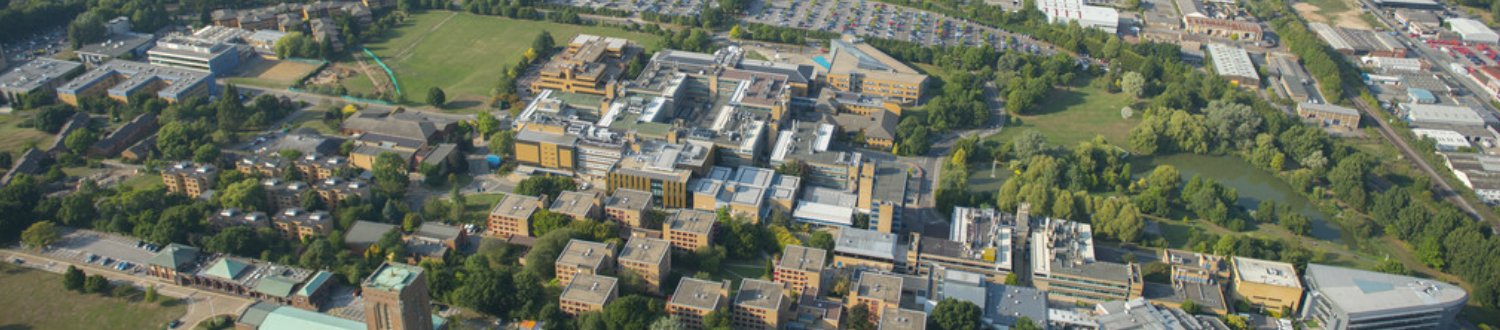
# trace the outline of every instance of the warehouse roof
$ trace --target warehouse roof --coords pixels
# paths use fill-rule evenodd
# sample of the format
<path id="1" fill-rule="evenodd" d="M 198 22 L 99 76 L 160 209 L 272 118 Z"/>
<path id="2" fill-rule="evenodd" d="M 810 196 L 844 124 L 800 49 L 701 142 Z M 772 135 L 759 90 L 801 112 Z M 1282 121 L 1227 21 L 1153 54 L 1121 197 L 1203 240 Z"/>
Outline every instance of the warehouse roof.
<path id="1" fill-rule="evenodd" d="M 1307 264 L 1306 277 L 1309 288 L 1319 292 L 1341 310 L 1351 314 L 1388 311 L 1407 308 L 1442 307 L 1457 305 L 1462 305 L 1467 298 L 1467 293 L 1458 286 L 1434 280 L 1317 264 Z"/>
<path id="2" fill-rule="evenodd" d="M 1222 76 L 1245 77 L 1258 79 L 1259 77 L 1251 60 L 1248 54 L 1243 48 L 1220 44 L 1209 44 L 1207 47 L 1217 73 Z"/>

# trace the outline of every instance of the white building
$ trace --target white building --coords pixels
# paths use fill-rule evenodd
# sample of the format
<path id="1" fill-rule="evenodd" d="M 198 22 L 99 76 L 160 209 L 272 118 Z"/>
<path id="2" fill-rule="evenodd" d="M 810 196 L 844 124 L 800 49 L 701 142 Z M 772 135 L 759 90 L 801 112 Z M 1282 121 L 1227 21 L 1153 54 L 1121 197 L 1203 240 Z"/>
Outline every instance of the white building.
<path id="1" fill-rule="evenodd" d="M 1449 18 L 1447 21 L 1453 31 L 1461 35 L 1464 41 L 1471 42 L 1476 42 L 1493 44 L 1500 43 L 1500 35 L 1481 22 L 1472 19 L 1462 18 Z"/>
<path id="2" fill-rule="evenodd" d="M 1456 151 L 1462 148 L 1471 147 L 1471 145 L 1465 136 L 1461 133 L 1450 130 L 1434 129 L 1415 128 L 1410 131 L 1420 138 L 1429 138 L 1434 140 L 1438 150 L 1447 152 Z"/>
<path id="3" fill-rule="evenodd" d="M 1117 33 L 1119 22 L 1119 14 L 1114 8 L 1086 5 L 1083 0 L 1040 0 L 1036 2 L 1038 9 L 1046 15 L 1050 23 L 1064 23 L 1076 21 L 1085 28 L 1097 28 L 1112 33 Z"/>
<path id="4" fill-rule="evenodd" d="M 1213 62 L 1215 72 L 1220 76 L 1240 86 L 1258 86 L 1260 78 L 1246 50 L 1242 48 L 1223 44 L 1207 44 L 1208 53 Z"/>

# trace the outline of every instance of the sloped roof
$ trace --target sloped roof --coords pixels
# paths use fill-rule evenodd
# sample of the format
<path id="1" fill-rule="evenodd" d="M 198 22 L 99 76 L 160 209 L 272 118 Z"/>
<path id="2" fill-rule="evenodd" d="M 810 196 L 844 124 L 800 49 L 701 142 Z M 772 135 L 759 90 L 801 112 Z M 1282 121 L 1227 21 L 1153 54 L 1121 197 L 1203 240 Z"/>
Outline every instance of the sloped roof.
<path id="1" fill-rule="evenodd" d="M 319 271 L 300 288 L 295 292 L 299 296 L 309 297 L 320 288 L 328 282 L 328 280 L 332 278 L 332 273 L 325 271 Z"/>
<path id="2" fill-rule="evenodd" d="M 314 312 L 286 306 L 282 306 L 267 314 L 258 329 L 263 330 L 365 330 L 367 327 L 365 323 L 336 317 L 331 315 Z"/>
<path id="3" fill-rule="evenodd" d="M 268 295 L 278 297 L 289 297 L 298 283 L 295 281 L 279 276 L 268 276 L 258 281 L 254 291 Z"/>
<path id="4" fill-rule="evenodd" d="M 175 269 L 194 260 L 199 255 L 199 250 L 194 247 L 173 243 L 163 249 L 153 257 L 147 261 L 147 264 Z"/>
<path id="5" fill-rule="evenodd" d="M 228 280 L 234 280 L 236 276 L 250 266 L 246 264 L 230 258 L 221 258 L 211 266 L 205 273 L 205 274 Z"/>

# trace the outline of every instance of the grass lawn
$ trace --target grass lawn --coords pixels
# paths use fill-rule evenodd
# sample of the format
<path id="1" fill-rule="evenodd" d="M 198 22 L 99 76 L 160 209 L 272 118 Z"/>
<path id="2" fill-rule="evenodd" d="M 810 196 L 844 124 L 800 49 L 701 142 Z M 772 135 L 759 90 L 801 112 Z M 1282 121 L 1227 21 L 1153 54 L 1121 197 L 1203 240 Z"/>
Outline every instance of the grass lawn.
<path id="1" fill-rule="evenodd" d="M 576 34 L 585 33 L 630 39 L 642 45 L 656 45 L 659 38 L 650 34 L 630 32 L 614 28 L 571 25 L 537 21 L 519 20 L 449 11 L 427 11 L 410 17 L 391 32 L 388 39 L 365 45 L 395 71 L 403 92 L 408 100 L 422 100 L 431 87 L 443 88 L 456 108 L 477 106 L 488 97 L 504 67 L 518 62 L 533 40 L 542 31 L 551 32 L 558 46 L 565 46 Z M 346 89 L 369 93 L 372 89 L 367 79 L 347 79 Z"/>
<path id="2" fill-rule="evenodd" d="M 135 189 L 145 189 L 158 186 L 164 186 L 160 176 L 143 174 L 141 175 L 136 175 L 119 183 L 120 186 L 131 187 Z"/>
<path id="3" fill-rule="evenodd" d="M 999 133 L 987 138 L 1005 141 L 1025 130 L 1036 130 L 1046 137 L 1051 144 L 1066 147 L 1102 135 L 1112 144 L 1122 146 L 1126 145 L 1129 132 L 1139 121 L 1139 109 L 1136 117 L 1129 119 L 1121 119 L 1120 109 L 1133 104 L 1135 100 L 1123 93 L 1112 94 L 1099 87 L 1084 83 L 1066 90 L 1055 90 L 1033 114 L 1017 116 L 1022 121 L 1020 125 L 1009 124 Z"/>
<path id="4" fill-rule="evenodd" d="M 465 216 L 464 223 L 475 224 L 483 224 L 490 211 L 505 195 L 501 193 L 490 193 L 486 194 L 463 194 L 465 202 L 464 209 Z"/>
<path id="5" fill-rule="evenodd" d="M 766 267 L 766 260 L 768 258 L 758 258 L 754 260 L 724 260 L 721 265 L 720 269 L 711 272 L 715 279 L 728 279 L 737 282 L 745 278 L 758 279 L 767 275 L 769 271 Z"/>
<path id="6" fill-rule="evenodd" d="M 249 77 L 232 77 L 227 79 L 228 82 L 235 85 L 241 85 L 277 89 L 284 89 L 290 87 L 291 83 L 280 82 L 257 78 Z"/>
<path id="7" fill-rule="evenodd" d="M 0 309 L 6 310 L 0 320 L 0 329 L 153 329 L 162 328 L 172 320 L 185 315 L 186 307 L 180 304 L 170 307 L 139 301 L 140 298 L 114 298 L 91 294 L 80 294 L 63 289 L 61 275 L 5 264 L 0 266 L 0 293 Z"/>
<path id="8" fill-rule="evenodd" d="M 19 127 L 21 123 L 31 120 L 33 113 L 29 111 L 18 111 L 8 115 L 0 115 L 0 135 L 5 138 L 0 140 L 0 152 L 11 152 L 16 159 L 30 146 L 44 146 L 52 142 L 53 135 L 33 128 Z"/>
<path id="9" fill-rule="evenodd" d="M 311 128 L 323 134 L 336 134 L 337 130 L 327 124 L 323 119 L 327 111 L 309 109 L 300 113 L 288 123 L 292 128 Z"/>

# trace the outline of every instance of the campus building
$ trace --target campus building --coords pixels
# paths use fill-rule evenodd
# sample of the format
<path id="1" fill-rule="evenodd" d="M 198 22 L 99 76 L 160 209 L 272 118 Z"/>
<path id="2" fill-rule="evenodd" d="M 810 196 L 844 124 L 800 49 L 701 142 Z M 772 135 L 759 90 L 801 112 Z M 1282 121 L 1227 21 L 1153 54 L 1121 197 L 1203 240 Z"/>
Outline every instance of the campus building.
<path id="1" fill-rule="evenodd" d="M 56 89 L 59 99 L 66 104 L 77 106 L 80 98 L 102 96 L 121 102 L 128 102 L 130 96 L 141 93 L 151 94 L 166 101 L 174 103 L 195 96 L 208 97 L 217 94 L 217 86 L 210 72 L 158 66 L 145 63 L 120 60 L 115 60 L 97 66 Z"/>
<path id="2" fill-rule="evenodd" d="M 789 315 L 790 301 L 784 297 L 782 285 L 772 282 L 755 279 L 745 279 L 741 281 L 739 290 L 735 297 L 731 319 L 732 327 L 736 329 L 762 329 L 766 330 L 779 329 Z"/>
<path id="3" fill-rule="evenodd" d="M 838 268 L 867 268 L 885 271 L 891 271 L 905 268 L 901 263 L 905 261 L 904 255 L 897 255 L 905 250 L 898 246 L 898 236 L 893 234 L 850 227 L 840 229 L 835 236 L 835 248 L 833 252 L 833 265 Z"/>
<path id="4" fill-rule="evenodd" d="M 651 207 L 652 197 L 650 192 L 632 189 L 619 189 L 604 200 L 605 215 L 607 219 L 635 228 L 645 227 L 644 221 Z"/>
<path id="5" fill-rule="evenodd" d="M 1087 224 L 1052 218 L 1040 220 L 1040 226 L 1031 235 L 1033 282 L 1038 289 L 1048 291 L 1052 299 L 1063 302 L 1097 303 L 1114 300 L 1121 301 L 1140 297 L 1144 288 L 1141 271 L 1136 264 L 1121 264 L 1097 260 L 1095 256 L 1092 227 Z M 1023 205 L 1018 213 L 1028 213 L 1029 205 Z"/>
<path id="6" fill-rule="evenodd" d="M 549 209 L 551 212 L 565 215 L 577 220 L 589 220 L 598 219 L 602 210 L 599 197 L 596 193 L 575 191 L 564 191 L 559 193 Z"/>
<path id="7" fill-rule="evenodd" d="M 1085 28 L 1096 28 L 1113 34 L 1117 33 L 1120 22 L 1119 12 L 1113 8 L 1097 6 L 1086 4 L 1084 0 L 1042 0 L 1036 2 L 1036 7 L 1046 15 L 1048 22 L 1053 24 L 1075 22 Z"/>
<path id="8" fill-rule="evenodd" d="M 238 68 L 242 59 L 249 52 L 240 45 L 230 44 L 231 40 L 237 41 L 249 31 L 213 26 L 205 26 L 191 35 L 171 35 L 158 40 L 156 46 L 147 52 L 149 63 L 160 66 L 205 71 L 218 75 L 228 74 Z"/>
<path id="9" fill-rule="evenodd" d="M 1304 277 L 1307 286 L 1301 318 L 1314 320 L 1325 329 L 1335 330 L 1358 329 L 1388 329 L 1392 328 L 1425 329 L 1456 328 L 1455 317 L 1463 308 L 1467 299 L 1467 293 L 1458 286 L 1428 279 L 1316 264 L 1308 264 Z"/>
<path id="10" fill-rule="evenodd" d="M 365 200 L 371 197 L 371 184 L 359 179 L 345 180 L 334 178 L 328 178 L 314 183 L 313 188 L 318 195 L 329 210 L 337 210 L 340 205 L 349 200 L 354 199 L 358 199 Z"/>
<path id="11" fill-rule="evenodd" d="M 790 212 L 801 185 L 800 177 L 782 175 L 770 169 L 743 166 L 733 170 L 729 168 L 716 166 L 709 170 L 708 174 L 702 178 L 689 180 L 689 189 L 692 193 L 692 204 L 694 208 L 712 211 L 727 207 L 733 216 L 744 217 L 752 223 L 758 224 L 767 219 L 773 210 L 784 212 Z"/>
<path id="12" fill-rule="evenodd" d="M 1240 257 L 1234 257 L 1230 259 L 1233 267 L 1233 283 L 1235 295 L 1238 299 L 1244 301 L 1256 309 L 1275 312 L 1279 312 L 1285 309 L 1296 311 L 1300 306 L 1303 293 L 1303 287 L 1299 280 L 1295 268 L 1289 263 L 1278 262 Z"/>
<path id="13" fill-rule="evenodd" d="M 919 311 L 897 308 L 893 307 L 881 312 L 878 324 L 878 329 L 883 330 L 921 330 L 926 329 L 927 321 L 927 313 Z"/>
<path id="14" fill-rule="evenodd" d="M 716 216 L 714 212 L 692 209 L 681 209 L 670 215 L 663 225 L 664 236 L 671 243 L 672 247 L 681 251 L 690 253 L 711 245 L 713 241 L 713 235 L 716 224 Z"/>
<path id="15" fill-rule="evenodd" d="M 329 156 L 324 156 L 316 154 L 308 154 L 294 161 L 293 165 L 304 180 L 325 180 L 336 177 L 342 171 L 351 167 L 349 160 L 345 157 L 335 155 Z"/>
<path id="16" fill-rule="evenodd" d="M 434 330 L 429 289 L 423 267 L 391 262 L 386 262 L 361 283 L 367 329 L 372 330 Z"/>
<path id="17" fill-rule="evenodd" d="M 80 61 L 88 68 L 94 68 L 116 59 L 127 58 L 142 58 L 155 43 L 156 38 L 153 34 L 132 32 L 131 21 L 127 18 L 122 16 L 109 20 L 106 24 L 105 41 L 84 45 L 74 50 Z"/>
<path id="18" fill-rule="evenodd" d="M 217 179 L 218 169 L 211 165 L 198 165 L 186 162 L 180 162 L 167 167 L 161 170 L 162 180 L 168 193 L 179 193 L 195 198 L 206 191 L 212 190 Z"/>
<path id="19" fill-rule="evenodd" d="M 904 282 L 901 277 L 873 272 L 861 272 L 855 280 L 856 284 L 849 289 L 846 306 L 866 305 L 870 312 L 871 322 L 878 322 L 886 311 L 900 307 Z"/>
<path id="20" fill-rule="evenodd" d="M 533 93 L 546 89 L 551 89 L 574 93 L 592 94 L 613 97 L 616 89 L 616 80 L 624 73 L 626 65 L 641 51 L 626 39 L 583 34 L 579 34 L 567 45 L 564 51 L 556 55 L 542 66 L 537 78 L 530 86 Z"/>
<path id="21" fill-rule="evenodd" d="M 671 262 L 670 243 L 665 240 L 642 237 L 632 237 L 621 250 L 618 259 L 620 273 L 633 273 L 645 282 L 648 292 L 661 293 L 661 288 L 671 269 Z"/>
<path id="22" fill-rule="evenodd" d="M 601 274 L 604 270 L 614 268 L 615 258 L 614 244 L 610 244 L 573 239 L 565 247 L 555 262 L 555 276 L 561 285 L 567 286 L 575 277 L 582 275 L 594 275 Z"/>
<path id="23" fill-rule="evenodd" d="M 334 220 L 331 214 L 325 211 L 307 211 L 300 208 L 291 208 L 280 211 L 272 216 L 273 228 L 286 239 L 293 240 L 307 240 L 313 237 L 330 233 L 334 227 Z"/>
<path id="24" fill-rule="evenodd" d="M 604 306 L 618 297 L 618 278 L 592 274 L 580 274 L 572 281 L 563 283 L 564 290 L 559 298 L 559 307 L 565 313 L 571 316 L 576 316 L 585 312 L 603 311 Z"/>
<path id="25" fill-rule="evenodd" d="M 883 100 L 891 100 L 904 105 L 914 104 L 921 99 L 928 77 L 870 45 L 856 37 L 847 35 L 839 39 L 830 39 L 830 47 L 827 59 L 825 80 L 829 87 L 837 91 L 858 93 L 867 96 L 881 99 L 879 110 L 886 110 Z M 869 114 L 876 108 L 855 106 L 849 109 L 850 112 Z M 897 106 L 894 112 L 899 116 L 901 107 Z"/>
<path id="26" fill-rule="evenodd" d="M 675 293 L 670 296 L 665 307 L 666 313 L 676 319 L 684 328 L 695 330 L 705 329 L 704 319 L 710 314 L 721 309 L 727 309 L 728 298 L 732 283 L 726 280 L 717 282 L 687 277 L 682 277 L 676 288 Z"/>
<path id="27" fill-rule="evenodd" d="M 1213 43 L 1206 46 L 1216 73 L 1221 77 L 1232 82 L 1237 86 L 1258 87 L 1260 82 L 1260 77 L 1254 65 L 1247 52 L 1242 48 L 1230 45 Z"/>
<path id="28" fill-rule="evenodd" d="M 283 173 L 287 169 L 289 161 L 279 157 L 269 157 L 254 155 L 249 155 L 234 162 L 235 169 L 243 173 L 253 175 L 270 178 L 278 178 L 283 177 Z"/>
<path id="29" fill-rule="evenodd" d="M 990 209 L 955 207 L 950 225 L 950 236 L 945 239 L 940 237 L 926 237 L 914 232 L 905 257 L 908 265 L 915 268 L 919 274 L 929 274 L 935 269 L 956 270 L 980 275 L 989 282 L 1004 283 L 1004 278 L 1014 270 L 1014 236 L 1017 225 L 1028 221 L 1028 214 L 1014 215 Z"/>
<path id="30" fill-rule="evenodd" d="M 303 196 L 311 191 L 311 187 L 306 183 L 299 181 L 289 181 L 276 178 L 262 179 L 261 184 L 267 195 L 267 206 L 269 206 L 271 211 L 277 211 L 300 208 Z"/>
<path id="31" fill-rule="evenodd" d="M 640 149 L 624 157 L 619 166 L 606 177 L 607 191 L 612 194 L 618 189 L 630 189 L 650 192 L 653 197 L 652 205 L 667 208 L 689 208 L 695 206 L 689 194 L 689 181 L 692 176 L 704 173 L 712 163 L 713 147 L 705 143 L 693 141 L 685 141 L 681 144 L 663 143 L 643 143 L 633 144 L 633 148 Z"/>
<path id="32" fill-rule="evenodd" d="M 544 200 L 541 198 L 516 194 L 506 194 L 491 211 L 488 217 L 487 230 L 487 235 L 499 237 L 514 236 L 530 236 L 530 226 L 531 218 L 538 208 L 543 206 Z"/>
<path id="33" fill-rule="evenodd" d="M 215 292 L 261 300 L 279 304 L 292 305 L 295 299 L 299 299 L 306 304 L 298 304 L 298 308 L 316 310 L 326 297 L 331 286 L 328 280 L 331 273 L 275 264 L 253 259 L 228 256 L 222 256 L 210 260 L 189 276 L 180 276 L 175 280 L 177 284 Z"/>
<path id="34" fill-rule="evenodd" d="M 787 245 L 775 265 L 773 272 L 773 278 L 775 282 L 782 284 L 787 288 L 790 296 L 797 297 L 806 294 L 819 297 L 823 291 L 824 269 L 827 258 L 827 250 L 812 248 L 799 245 Z"/>
<path id="35" fill-rule="evenodd" d="M 515 161 L 519 164 L 546 169 L 560 170 L 564 173 L 571 173 L 575 167 L 577 137 L 565 134 L 549 133 L 527 130 L 521 130 L 516 134 L 514 146 Z"/>
<path id="36" fill-rule="evenodd" d="M 158 127 L 157 116 L 153 113 L 148 112 L 139 115 L 119 127 L 94 143 L 85 152 L 85 156 L 106 158 L 121 154 L 132 146 L 144 141 L 155 141 L 147 138 L 153 136 Z M 130 156 L 126 154 L 122 156 Z"/>
<path id="37" fill-rule="evenodd" d="M 0 76 L 0 101 L 15 104 L 21 100 L 25 95 L 39 91 L 55 89 L 65 83 L 69 77 L 82 71 L 82 63 L 40 57 L 19 65 Z M 0 61 L 3 61 L 4 54 L 0 52 Z M 5 68 L 0 64 L 0 69 Z"/>

